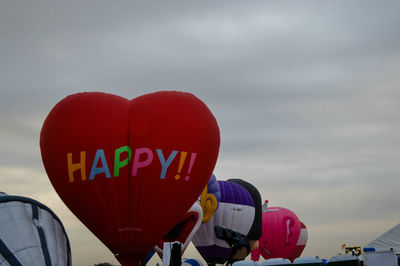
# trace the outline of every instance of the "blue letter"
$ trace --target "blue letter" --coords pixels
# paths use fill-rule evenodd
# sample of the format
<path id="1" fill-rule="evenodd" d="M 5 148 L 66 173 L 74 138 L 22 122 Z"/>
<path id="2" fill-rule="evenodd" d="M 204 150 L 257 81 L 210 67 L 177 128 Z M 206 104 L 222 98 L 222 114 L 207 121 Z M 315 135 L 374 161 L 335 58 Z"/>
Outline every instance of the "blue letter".
<path id="1" fill-rule="evenodd" d="M 167 160 L 166 162 L 161 149 L 156 149 L 158 156 L 160 160 L 161 166 L 162 164 L 162 169 L 160 177 L 160 179 L 164 179 L 166 174 L 167 169 L 171 163 L 178 152 L 179 151 L 173 151 Z"/>
<path id="2" fill-rule="evenodd" d="M 103 149 L 98 149 L 96 153 L 95 158 L 93 162 L 91 171 L 90 175 L 89 180 L 93 180 L 95 175 L 104 172 L 107 178 L 109 178 L 111 177 L 110 172 L 108 167 Z M 100 158 L 103 166 L 103 167 L 98 168 L 96 167 Z"/>

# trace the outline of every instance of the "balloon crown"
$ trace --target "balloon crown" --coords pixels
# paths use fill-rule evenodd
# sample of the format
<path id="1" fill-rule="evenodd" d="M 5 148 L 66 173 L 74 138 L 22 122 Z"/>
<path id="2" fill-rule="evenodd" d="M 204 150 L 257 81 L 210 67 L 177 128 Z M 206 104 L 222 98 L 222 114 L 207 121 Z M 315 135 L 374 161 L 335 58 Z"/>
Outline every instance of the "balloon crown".
<path id="1" fill-rule="evenodd" d="M 267 211 L 268 205 L 268 200 L 265 200 L 264 204 L 262 206 L 262 211 L 263 213 Z"/>

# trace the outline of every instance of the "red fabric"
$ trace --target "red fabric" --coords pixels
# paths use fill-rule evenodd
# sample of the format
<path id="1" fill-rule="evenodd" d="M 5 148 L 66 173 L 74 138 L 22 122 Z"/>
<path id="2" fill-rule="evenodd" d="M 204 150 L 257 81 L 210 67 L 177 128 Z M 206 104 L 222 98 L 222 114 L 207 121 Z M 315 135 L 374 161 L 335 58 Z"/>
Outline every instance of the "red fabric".
<path id="1" fill-rule="evenodd" d="M 289 258 L 292 262 L 293 260 L 301 256 L 302 253 L 305 248 L 306 244 L 308 240 L 308 234 L 307 229 L 303 222 L 300 221 L 301 229 L 299 239 L 297 244 Z"/>
<path id="2" fill-rule="evenodd" d="M 196 225 L 196 223 L 200 215 L 196 212 L 187 212 L 187 213 L 181 221 L 165 236 L 163 238 L 157 245 L 159 249 L 163 249 L 164 242 L 171 242 L 178 241 L 184 244 L 194 229 Z"/>
<path id="3" fill-rule="evenodd" d="M 220 139 L 218 125 L 213 115 L 204 103 L 190 93 L 164 91 L 144 95 L 131 100 L 114 95 L 98 92 L 79 93 L 66 97 L 53 108 L 44 122 L 41 133 L 40 144 L 43 162 L 50 181 L 61 198 L 74 214 L 126 265 L 137 263 L 138 258 L 144 258 L 157 242 L 181 219 L 196 200 L 207 183 L 215 166 L 219 150 Z M 128 159 L 128 148 L 131 152 L 131 158 L 125 166 L 123 161 Z M 167 162 L 169 157 L 173 158 L 169 166 Z M 86 180 L 82 180 L 82 174 L 86 174 Z M 120 153 L 115 151 L 124 146 Z M 165 172 L 164 178 L 162 172 L 163 168 Z M 82 158 L 86 159 L 83 165 Z"/>

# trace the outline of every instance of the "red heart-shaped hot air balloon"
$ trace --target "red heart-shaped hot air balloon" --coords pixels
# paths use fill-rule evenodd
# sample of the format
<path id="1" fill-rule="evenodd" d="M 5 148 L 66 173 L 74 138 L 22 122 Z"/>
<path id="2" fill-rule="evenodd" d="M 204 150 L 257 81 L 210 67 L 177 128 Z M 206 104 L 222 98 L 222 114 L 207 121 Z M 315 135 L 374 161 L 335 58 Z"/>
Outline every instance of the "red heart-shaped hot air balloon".
<path id="1" fill-rule="evenodd" d="M 116 256 L 123 265 L 137 265 L 153 247 L 186 213 L 201 193 L 213 171 L 218 155 L 220 139 L 218 125 L 213 115 L 204 103 L 192 94 L 180 92 L 164 91 L 144 95 L 131 100 L 114 95 L 98 92 L 79 93 L 67 97 L 58 103 L 50 112 L 43 125 L 40 138 L 41 154 L 46 171 L 53 186 L 63 201 L 71 210 Z"/>

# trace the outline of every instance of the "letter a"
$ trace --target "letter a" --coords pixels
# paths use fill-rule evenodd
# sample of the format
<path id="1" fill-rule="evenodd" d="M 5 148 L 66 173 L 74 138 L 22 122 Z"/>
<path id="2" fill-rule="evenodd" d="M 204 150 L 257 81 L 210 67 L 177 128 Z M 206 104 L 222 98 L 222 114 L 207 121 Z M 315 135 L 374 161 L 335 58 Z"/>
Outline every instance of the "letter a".
<path id="1" fill-rule="evenodd" d="M 90 175 L 89 180 L 93 180 L 95 175 L 99 174 L 104 172 L 107 178 L 109 178 L 111 177 L 110 172 L 108 167 L 103 149 L 98 149 L 97 151 L 93 162 L 91 171 Z M 96 167 L 99 161 L 100 160 L 101 160 L 103 167 Z"/>

